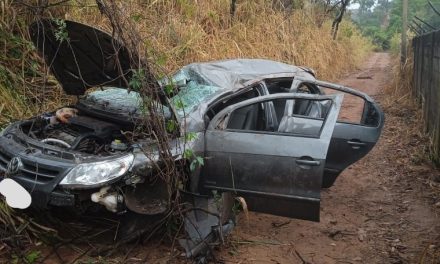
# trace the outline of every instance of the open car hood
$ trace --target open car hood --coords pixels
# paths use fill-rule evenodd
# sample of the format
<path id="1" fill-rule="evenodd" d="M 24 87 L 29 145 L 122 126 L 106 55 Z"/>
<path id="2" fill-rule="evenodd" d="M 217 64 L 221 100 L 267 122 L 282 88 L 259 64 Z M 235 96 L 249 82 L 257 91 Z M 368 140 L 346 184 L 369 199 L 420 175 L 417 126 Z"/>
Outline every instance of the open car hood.
<path id="1" fill-rule="evenodd" d="M 52 72 L 61 84 L 67 95 L 83 95 L 88 88 L 99 86 L 104 86 L 127 87 L 132 74 L 130 62 L 130 56 L 128 50 L 110 35 L 100 30 L 86 25 L 71 21 L 45 19 L 33 23 L 30 27 L 30 32 L 31 38 L 37 49 L 50 67 Z"/>

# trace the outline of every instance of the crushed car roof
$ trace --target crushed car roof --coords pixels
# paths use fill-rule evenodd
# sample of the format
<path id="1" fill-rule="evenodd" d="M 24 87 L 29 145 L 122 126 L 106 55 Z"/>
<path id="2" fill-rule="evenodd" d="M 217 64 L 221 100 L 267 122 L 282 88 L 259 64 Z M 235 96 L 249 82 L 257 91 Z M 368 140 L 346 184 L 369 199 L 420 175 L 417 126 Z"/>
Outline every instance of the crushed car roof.
<path id="1" fill-rule="evenodd" d="M 280 62 L 263 59 L 232 59 L 228 60 L 224 60 L 200 63 L 193 63 L 185 66 L 181 69 L 198 79 L 200 78 L 206 81 L 206 85 L 216 86 L 225 89 L 235 89 L 243 87 L 248 81 L 260 79 L 264 76 L 280 74 L 297 75 L 306 75 L 309 77 L 314 75 L 313 71 L 307 68 L 290 65 Z M 202 83 L 199 79 L 195 81 Z"/>

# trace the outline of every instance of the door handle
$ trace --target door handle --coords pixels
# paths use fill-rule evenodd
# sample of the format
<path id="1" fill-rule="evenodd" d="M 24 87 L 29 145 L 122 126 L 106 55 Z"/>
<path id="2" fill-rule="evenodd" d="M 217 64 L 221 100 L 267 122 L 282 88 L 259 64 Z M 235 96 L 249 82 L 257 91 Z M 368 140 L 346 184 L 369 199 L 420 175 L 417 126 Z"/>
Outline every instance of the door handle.
<path id="1" fill-rule="evenodd" d="M 314 166 L 318 166 L 320 165 L 320 161 L 312 160 L 305 160 L 300 159 L 296 160 L 296 163 L 301 165 Z"/>
<path id="2" fill-rule="evenodd" d="M 364 146 L 366 146 L 366 144 L 367 143 L 356 140 L 350 140 L 346 142 L 350 145 L 351 145 L 353 149 L 358 149 Z"/>

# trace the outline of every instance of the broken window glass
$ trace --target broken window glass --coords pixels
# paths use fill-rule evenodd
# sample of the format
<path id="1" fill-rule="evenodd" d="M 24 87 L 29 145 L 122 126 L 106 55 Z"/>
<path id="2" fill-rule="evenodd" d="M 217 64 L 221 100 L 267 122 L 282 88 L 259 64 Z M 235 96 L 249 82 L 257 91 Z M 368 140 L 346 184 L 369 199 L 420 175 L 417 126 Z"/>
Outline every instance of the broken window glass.
<path id="1" fill-rule="evenodd" d="M 135 112 L 139 114 L 146 113 L 141 109 L 145 109 L 142 104 L 142 99 L 141 95 L 137 92 L 133 91 L 129 91 L 123 88 L 109 87 L 102 90 L 92 92 L 87 96 L 86 100 L 92 101 L 101 104 L 105 105 L 107 109 L 115 111 L 125 111 L 133 113 Z M 156 101 L 153 106 L 157 106 L 159 110 L 162 110 L 165 117 L 170 119 L 171 113 L 168 107 L 164 106 Z"/>
<path id="2" fill-rule="evenodd" d="M 239 130 L 272 132 L 286 134 L 292 134 L 310 137 L 319 137 L 326 117 L 328 115 L 331 104 L 331 100 L 294 99 L 275 99 L 268 101 L 251 104 L 234 110 L 231 114 L 227 125 L 227 129 Z M 269 122 L 263 117 L 267 116 L 264 112 L 269 110 L 269 108 L 273 108 L 271 112 L 278 121 L 276 127 L 271 126 Z"/>
<path id="3" fill-rule="evenodd" d="M 177 113 L 180 117 L 184 116 L 194 109 L 199 104 L 211 98 L 214 94 L 220 90 L 220 87 L 215 86 L 211 85 L 194 71 L 185 71 L 181 70 L 173 76 L 172 81 L 179 91 L 176 95 L 171 98 L 171 102 L 174 106 L 177 111 Z"/>

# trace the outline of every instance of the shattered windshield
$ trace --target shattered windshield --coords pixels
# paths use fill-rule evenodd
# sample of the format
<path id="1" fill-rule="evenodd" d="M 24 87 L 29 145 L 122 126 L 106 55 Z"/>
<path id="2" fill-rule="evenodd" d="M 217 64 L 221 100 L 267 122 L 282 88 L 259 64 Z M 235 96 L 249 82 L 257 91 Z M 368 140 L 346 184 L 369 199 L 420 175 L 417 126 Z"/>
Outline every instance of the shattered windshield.
<path id="1" fill-rule="evenodd" d="M 170 102 L 173 106 L 178 116 L 182 118 L 193 110 L 197 106 L 201 103 L 213 97 L 221 88 L 215 85 L 211 85 L 208 81 L 204 79 L 194 71 L 188 70 L 179 70 L 171 79 L 171 83 L 178 88 L 178 93 L 170 98 Z M 119 111 L 127 111 L 131 113 L 142 114 L 142 99 L 140 93 L 133 91 L 129 91 L 123 88 L 107 87 L 107 88 L 89 93 L 87 96 L 88 101 L 96 102 L 105 104 L 108 109 Z M 162 105 L 158 101 L 156 105 L 160 105 L 159 109 L 163 109 L 164 115 L 167 119 L 171 117 L 171 112 L 168 106 Z M 160 82 L 164 88 L 169 82 L 164 79 Z"/>
<path id="2" fill-rule="evenodd" d="M 110 87 L 105 89 L 92 92 L 86 97 L 91 100 L 102 101 L 106 101 L 110 102 L 116 106 L 116 105 L 132 108 L 138 108 L 141 104 L 141 98 L 139 93 L 133 91 L 129 92 L 127 89 Z"/>
<path id="3" fill-rule="evenodd" d="M 174 96 L 170 100 L 176 110 L 177 114 L 181 117 L 183 117 L 190 112 L 197 106 L 201 103 L 213 97 L 214 94 L 220 90 L 220 87 L 211 85 L 204 79 L 194 71 L 184 70 L 180 70 L 172 77 L 172 81 L 174 85 L 178 87 L 179 92 Z"/>
<path id="4" fill-rule="evenodd" d="M 119 111 L 127 111 L 141 116 L 143 107 L 141 95 L 138 92 L 132 91 L 129 92 L 127 89 L 121 88 L 109 87 L 105 89 L 92 92 L 87 96 L 87 100 L 100 103 L 105 104 L 107 108 L 112 110 Z M 160 107 L 157 109 L 162 109 L 165 118 L 171 118 L 171 113 L 168 107 L 158 103 L 155 104 Z"/>

